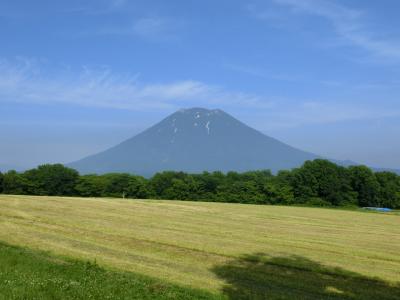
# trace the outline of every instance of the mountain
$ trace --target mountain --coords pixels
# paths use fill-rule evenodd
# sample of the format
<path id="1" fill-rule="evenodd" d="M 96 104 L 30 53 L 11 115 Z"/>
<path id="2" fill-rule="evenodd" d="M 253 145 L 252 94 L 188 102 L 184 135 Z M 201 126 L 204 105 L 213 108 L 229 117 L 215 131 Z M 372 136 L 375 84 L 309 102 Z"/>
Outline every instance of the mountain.
<path id="1" fill-rule="evenodd" d="M 200 108 L 192 108 L 179 110 L 152 127 L 112 148 L 105 151 L 82 159 L 68 165 L 84 174 L 91 173 L 125 172 L 149 176 L 159 171 L 168 170 L 184 171 L 194 173 L 219 170 L 224 172 L 233 170 L 238 171 L 269 169 L 275 172 L 284 169 L 288 169 L 299 166 L 306 160 L 315 159 L 320 156 L 299 150 L 263 134 L 239 121 L 230 115 L 219 109 L 211 110 Z"/>

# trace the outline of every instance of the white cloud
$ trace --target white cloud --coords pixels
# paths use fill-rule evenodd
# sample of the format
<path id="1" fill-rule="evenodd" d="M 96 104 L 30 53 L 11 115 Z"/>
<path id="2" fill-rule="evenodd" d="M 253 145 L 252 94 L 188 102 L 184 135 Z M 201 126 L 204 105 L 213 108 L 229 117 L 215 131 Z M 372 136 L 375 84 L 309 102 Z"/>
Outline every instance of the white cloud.
<path id="1" fill-rule="evenodd" d="M 271 104 L 260 97 L 238 92 L 230 92 L 220 87 L 193 80 L 184 80 L 166 83 L 141 83 L 138 79 L 138 75 L 117 75 L 107 68 L 97 69 L 84 68 L 81 72 L 77 73 L 64 72 L 63 74 L 55 74 L 51 77 L 41 75 L 40 65 L 28 60 L 20 59 L 13 63 L 6 61 L 0 61 L 0 102 L 39 103 L 65 103 L 84 106 L 97 107 L 104 107 L 134 110 L 155 110 L 169 108 L 177 108 L 189 106 L 230 106 L 267 107 Z"/>
<path id="2" fill-rule="evenodd" d="M 336 3 L 332 1 L 322 0 L 271 0 L 276 4 L 290 8 L 292 14 L 308 14 L 323 18 L 329 21 L 338 37 L 347 43 L 361 48 L 366 50 L 371 54 L 377 57 L 399 61 L 400 59 L 400 41 L 387 40 L 377 38 L 375 32 L 366 28 L 365 12 L 360 10 L 353 9 Z M 261 18 L 264 16 L 259 8 L 256 17 Z M 269 19 L 270 13 L 263 19 Z M 274 20 L 279 20 L 275 16 Z M 256 12 L 253 8 L 251 11 Z"/>

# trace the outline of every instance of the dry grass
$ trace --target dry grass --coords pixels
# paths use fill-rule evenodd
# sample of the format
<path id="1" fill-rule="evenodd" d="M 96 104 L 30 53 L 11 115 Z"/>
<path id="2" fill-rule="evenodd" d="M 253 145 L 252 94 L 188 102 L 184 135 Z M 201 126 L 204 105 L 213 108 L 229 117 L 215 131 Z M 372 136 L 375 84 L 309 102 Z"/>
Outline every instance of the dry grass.
<path id="1" fill-rule="evenodd" d="M 220 290 L 224 284 L 223 279 L 214 273 L 215 267 L 227 265 L 245 255 L 260 253 L 266 258 L 287 257 L 301 257 L 328 268 L 337 267 L 369 277 L 376 277 L 393 283 L 400 282 L 400 215 L 326 209 L 191 202 L 144 200 L 128 200 L 19 196 L 0 195 L 0 240 L 8 243 L 40 250 L 48 250 L 55 254 L 93 260 L 102 265 L 111 268 L 133 271 L 176 283 L 213 290 Z"/>

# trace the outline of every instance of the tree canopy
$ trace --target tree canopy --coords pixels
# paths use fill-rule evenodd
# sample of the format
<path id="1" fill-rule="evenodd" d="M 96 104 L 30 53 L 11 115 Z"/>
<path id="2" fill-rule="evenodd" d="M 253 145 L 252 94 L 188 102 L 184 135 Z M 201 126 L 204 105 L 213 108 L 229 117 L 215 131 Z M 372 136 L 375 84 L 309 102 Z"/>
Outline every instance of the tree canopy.
<path id="1" fill-rule="evenodd" d="M 101 175 L 79 175 L 77 171 L 59 164 L 52 165 L 48 164 L 20 173 L 10 171 L 0 175 L 0 192 L 7 194 L 51 195 L 66 196 L 101 197 L 120 197 L 146 199 L 166 199 L 265 204 L 331 206 L 370 206 L 396 208 L 400 208 L 400 176 L 391 172 L 374 172 L 366 166 L 353 166 L 346 168 L 326 160 L 318 159 L 313 161 L 307 161 L 301 167 L 291 170 L 285 170 L 273 175 L 269 170 L 251 171 L 242 173 L 232 172 L 225 173 L 219 172 L 204 172 L 200 174 L 190 174 L 182 172 L 167 171 L 158 173 L 150 178 L 123 173 L 113 173 Z"/>

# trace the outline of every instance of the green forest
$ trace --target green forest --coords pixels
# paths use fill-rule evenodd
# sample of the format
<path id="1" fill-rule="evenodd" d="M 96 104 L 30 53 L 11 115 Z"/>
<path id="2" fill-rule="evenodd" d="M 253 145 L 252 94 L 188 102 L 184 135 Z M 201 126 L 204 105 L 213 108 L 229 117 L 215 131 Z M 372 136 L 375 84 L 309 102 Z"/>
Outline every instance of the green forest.
<path id="1" fill-rule="evenodd" d="M 273 174 L 269 170 L 251 171 L 242 173 L 232 172 L 225 173 L 219 172 L 204 172 L 200 174 L 190 174 L 182 172 L 167 171 L 156 174 L 150 178 L 122 173 L 113 173 L 101 175 L 80 175 L 76 170 L 66 167 L 61 164 L 46 164 L 24 172 L 9 171 L 4 174 L 0 173 L 0 193 L 9 194 L 61 196 L 104 197 L 179 200 L 264 204 L 324 206 L 347 206 L 400 208 L 400 176 L 394 173 L 385 171 L 379 172 L 374 172 L 366 166 L 354 166 L 346 167 L 340 166 L 327 160 L 318 159 L 313 161 L 308 161 L 298 168 L 283 171 Z"/>

